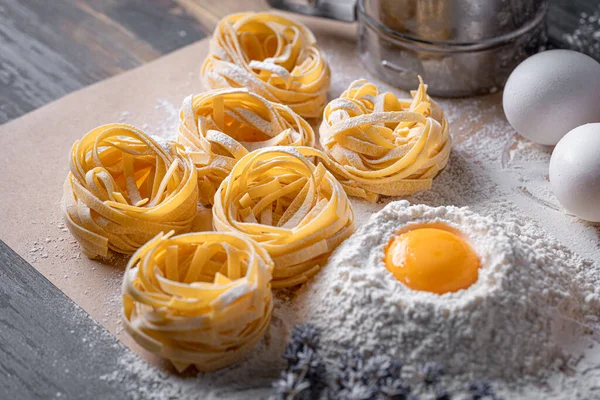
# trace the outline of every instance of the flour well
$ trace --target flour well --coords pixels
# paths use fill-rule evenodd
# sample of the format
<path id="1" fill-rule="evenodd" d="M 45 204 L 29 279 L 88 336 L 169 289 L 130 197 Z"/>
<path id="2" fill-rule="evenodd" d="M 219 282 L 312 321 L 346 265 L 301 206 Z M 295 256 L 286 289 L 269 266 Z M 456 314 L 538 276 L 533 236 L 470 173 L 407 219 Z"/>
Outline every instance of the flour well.
<path id="1" fill-rule="evenodd" d="M 413 206 L 403 201 L 390 203 L 337 249 L 326 267 L 311 284 L 304 287 L 296 301 L 301 319 L 315 323 L 322 329 L 323 348 L 329 358 L 334 359 L 351 347 L 374 353 L 382 353 L 414 363 L 429 361 L 441 362 L 455 377 L 462 375 L 513 380 L 523 376 L 548 373 L 547 365 L 561 365 L 565 358 L 556 333 L 557 327 L 575 321 L 584 324 L 584 315 L 600 311 L 598 294 L 583 279 L 574 279 L 567 261 L 577 261 L 577 257 L 555 246 L 549 246 L 543 238 L 522 231 L 518 221 L 503 224 L 473 213 L 466 208 Z M 460 230 L 468 237 L 482 264 L 477 282 L 467 289 L 442 295 L 409 289 L 393 277 L 383 263 L 385 246 L 397 230 L 415 223 L 441 223 Z"/>

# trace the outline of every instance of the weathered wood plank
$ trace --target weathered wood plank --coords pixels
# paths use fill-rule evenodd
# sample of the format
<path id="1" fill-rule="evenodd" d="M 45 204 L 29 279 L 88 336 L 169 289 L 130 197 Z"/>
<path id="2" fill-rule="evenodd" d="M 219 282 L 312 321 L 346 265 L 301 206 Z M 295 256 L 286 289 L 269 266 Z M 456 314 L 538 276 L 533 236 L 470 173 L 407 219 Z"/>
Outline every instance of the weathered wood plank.
<path id="1" fill-rule="evenodd" d="M 259 12 L 271 9 L 266 0 L 175 0 L 186 12 L 194 16 L 201 24 L 208 35 L 212 34 L 218 22 L 224 17 L 229 14 L 249 11 Z"/>
<path id="2" fill-rule="evenodd" d="M 92 0 L 88 1 L 74 0 L 0 0 L 0 124 L 21 115 L 74 90 L 142 64 L 199 39 L 205 36 L 202 26 L 174 1 L 170 0 L 155 1 L 151 3 L 144 1 Z"/>
<path id="3" fill-rule="evenodd" d="M 212 32 L 218 21 L 227 14 L 244 10 L 258 11 L 268 9 L 267 1 L 259 0 L 158 0 L 150 2 L 142 0 L 58 0 L 49 2 L 44 0 L 0 0 L 0 124 L 34 109 L 71 91 L 137 66 L 208 35 Z M 561 46 L 563 34 L 572 32 L 577 26 L 581 11 L 592 13 L 598 6 L 599 0 L 553 0 L 549 17 L 550 35 L 553 46 Z"/>
<path id="4" fill-rule="evenodd" d="M 79 5 L 86 4 L 102 17 L 107 18 L 123 27 L 138 39 L 150 45 L 153 49 L 161 54 L 165 54 L 205 37 L 209 32 L 205 32 L 205 27 L 190 13 L 173 0 L 155 0 L 150 2 L 146 0 L 75 0 Z"/>
<path id="5" fill-rule="evenodd" d="M 100 398 L 124 398 L 125 388 L 99 378 L 119 369 L 118 359 L 129 351 L 119 344 L 114 338 L 18 255 L 0 241 L 0 397 L 4 399 L 53 398 Z M 122 370 L 124 377 L 131 373 Z"/>

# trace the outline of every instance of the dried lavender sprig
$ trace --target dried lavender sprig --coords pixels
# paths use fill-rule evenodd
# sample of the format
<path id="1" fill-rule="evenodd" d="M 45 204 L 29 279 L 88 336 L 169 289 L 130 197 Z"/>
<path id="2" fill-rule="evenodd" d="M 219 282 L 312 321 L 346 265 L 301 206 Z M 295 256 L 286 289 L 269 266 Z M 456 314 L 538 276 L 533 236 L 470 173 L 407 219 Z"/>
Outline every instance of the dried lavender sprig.
<path id="1" fill-rule="evenodd" d="M 362 354 L 355 351 L 350 351 L 340 357 L 340 363 L 336 375 L 337 392 L 334 398 L 340 399 L 357 398 L 364 400 L 377 400 L 381 399 L 404 400 L 413 399 L 410 385 L 401 376 L 403 363 L 385 356 L 378 355 L 367 358 Z"/>
<path id="2" fill-rule="evenodd" d="M 404 380 L 395 378 L 388 377 L 383 380 L 379 385 L 379 390 L 377 399 L 385 399 L 402 400 L 413 399 L 416 397 L 411 395 L 412 390 L 410 386 Z"/>
<path id="3" fill-rule="evenodd" d="M 442 385 L 442 378 L 445 374 L 445 369 L 442 364 L 435 362 L 427 362 L 419 367 L 418 370 L 417 375 L 424 385 L 425 389 L 431 392 L 435 400 L 451 400 L 453 396 L 449 390 Z"/>
<path id="4" fill-rule="evenodd" d="M 292 334 L 292 340 L 294 343 L 301 344 L 308 347 L 312 348 L 314 350 L 318 350 L 320 341 L 320 333 L 317 327 L 311 324 L 304 323 L 300 325 L 296 325 L 294 330 Z"/>
<path id="5" fill-rule="evenodd" d="M 325 364 L 324 362 L 317 352 L 311 348 L 305 347 L 302 351 L 298 352 L 298 363 L 291 369 L 297 371 L 305 371 L 306 380 L 307 378 L 314 387 L 324 384 L 326 371 Z"/>
<path id="6" fill-rule="evenodd" d="M 424 384 L 428 387 L 433 387 L 438 385 L 442 377 L 445 373 L 445 369 L 443 365 L 439 363 L 433 362 L 427 362 L 420 367 L 419 372 Z"/>
<path id="7" fill-rule="evenodd" d="M 304 379 L 300 378 L 300 376 L 292 372 L 287 371 L 281 373 L 281 378 L 272 384 L 276 391 L 276 395 L 272 399 L 281 400 L 307 400 L 311 398 L 310 388 L 311 384 L 310 382 Z"/>
<path id="8" fill-rule="evenodd" d="M 287 369 L 282 375 L 280 379 L 273 384 L 277 393 L 275 398 L 281 400 L 300 400 L 312 398 L 317 398 L 321 392 L 325 387 L 325 377 L 326 371 L 324 362 L 317 352 L 319 341 L 319 332 L 317 328 L 309 324 L 303 324 L 301 325 L 296 325 L 292 334 L 292 339 L 286 347 L 283 357 L 288 363 Z"/>
<path id="9" fill-rule="evenodd" d="M 273 385 L 277 391 L 276 400 L 301 400 L 318 398 L 322 393 L 327 393 L 329 399 L 360 400 L 418 400 L 417 396 L 413 394 L 411 386 L 402 376 L 403 363 L 385 356 L 377 355 L 367 358 L 362 353 L 352 350 L 342 355 L 335 376 L 336 388 L 331 388 L 326 392 L 325 376 L 326 372 L 324 363 L 318 352 L 320 335 L 317 328 L 309 324 L 295 325 L 291 341 L 286 348 L 283 358 L 288 361 L 288 368 Z M 442 364 L 430 362 L 422 365 L 418 371 L 418 375 L 435 400 L 451 400 L 454 396 L 442 386 L 441 379 L 445 372 Z M 472 400 L 500 400 L 496 395 L 489 381 L 471 381 L 464 387 Z"/>
<path id="10" fill-rule="evenodd" d="M 471 400 L 481 400 L 485 399 L 494 400 L 499 400 L 495 393 L 494 389 L 489 381 L 481 380 L 479 381 L 469 381 L 467 385 L 467 391 L 470 396 Z"/>
<path id="11" fill-rule="evenodd" d="M 453 396 L 451 392 L 449 392 L 446 388 L 439 386 L 441 387 L 436 388 L 435 390 L 435 394 L 434 396 L 435 400 L 452 400 Z"/>

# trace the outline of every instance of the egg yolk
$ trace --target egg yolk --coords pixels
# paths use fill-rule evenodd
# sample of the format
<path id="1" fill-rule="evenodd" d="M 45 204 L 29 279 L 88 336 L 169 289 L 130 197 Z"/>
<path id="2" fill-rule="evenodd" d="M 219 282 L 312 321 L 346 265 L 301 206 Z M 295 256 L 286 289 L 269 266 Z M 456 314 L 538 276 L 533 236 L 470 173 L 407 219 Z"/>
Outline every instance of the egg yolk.
<path id="1" fill-rule="evenodd" d="M 462 239 L 458 235 L 447 230 L 435 228 L 419 228 L 401 234 L 392 239 L 386 250 L 384 261 L 387 268 L 397 279 L 412 289 L 442 294 L 448 292 L 453 292 L 467 288 L 478 279 L 479 260 L 473 249 Z"/>

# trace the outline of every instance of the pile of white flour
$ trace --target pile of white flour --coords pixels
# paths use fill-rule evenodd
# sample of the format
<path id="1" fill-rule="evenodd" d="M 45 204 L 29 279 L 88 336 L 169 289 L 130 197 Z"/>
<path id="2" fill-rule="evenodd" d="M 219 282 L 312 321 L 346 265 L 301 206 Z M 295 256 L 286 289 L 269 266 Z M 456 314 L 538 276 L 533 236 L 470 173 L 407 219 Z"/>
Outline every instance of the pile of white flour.
<path id="1" fill-rule="evenodd" d="M 410 363 L 439 362 L 445 365 L 447 371 L 458 379 L 463 375 L 493 379 L 514 380 L 526 375 L 549 374 L 548 366 L 561 366 L 567 357 L 562 348 L 562 332 L 566 327 L 577 328 L 586 324 L 585 316 L 600 312 L 600 297 L 582 275 L 583 265 L 577 257 L 563 250 L 558 244 L 522 230 L 518 222 L 501 224 L 463 208 L 410 205 L 406 200 L 388 204 L 337 249 L 327 265 L 313 281 L 304 287 L 296 300 L 300 319 L 321 327 L 323 350 L 328 359 L 334 360 L 350 348 L 372 353 L 386 354 Z M 441 295 L 408 289 L 387 270 L 383 261 L 385 248 L 397 230 L 413 223 L 444 223 L 463 232 L 479 256 L 482 265 L 477 282 L 467 289 Z M 571 269 L 569 261 L 574 262 L 578 269 Z"/>

